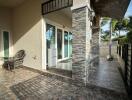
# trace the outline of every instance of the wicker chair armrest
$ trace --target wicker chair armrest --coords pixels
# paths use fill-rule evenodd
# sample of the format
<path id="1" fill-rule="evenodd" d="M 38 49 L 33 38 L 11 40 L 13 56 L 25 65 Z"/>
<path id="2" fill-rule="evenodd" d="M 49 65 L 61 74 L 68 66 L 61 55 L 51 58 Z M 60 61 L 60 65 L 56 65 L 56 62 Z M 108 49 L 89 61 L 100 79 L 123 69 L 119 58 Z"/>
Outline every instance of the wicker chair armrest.
<path id="1" fill-rule="evenodd" d="M 24 58 L 15 58 L 14 61 L 17 61 L 22 59 Z"/>
<path id="2" fill-rule="evenodd" d="M 22 57 L 15 58 L 14 60 L 20 60 L 24 59 L 24 56 L 20 56 Z"/>

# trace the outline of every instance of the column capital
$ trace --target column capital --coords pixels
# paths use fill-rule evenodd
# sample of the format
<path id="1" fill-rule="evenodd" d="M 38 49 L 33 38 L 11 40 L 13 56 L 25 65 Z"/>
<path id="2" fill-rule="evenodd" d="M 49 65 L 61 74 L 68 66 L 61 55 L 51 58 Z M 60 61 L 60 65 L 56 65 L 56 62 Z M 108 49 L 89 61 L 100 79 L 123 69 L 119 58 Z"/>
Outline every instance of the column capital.
<path id="1" fill-rule="evenodd" d="M 73 7 L 72 5 L 71 10 L 80 9 L 78 8 L 88 7 L 86 8 L 91 9 L 89 0 L 73 0 Z"/>

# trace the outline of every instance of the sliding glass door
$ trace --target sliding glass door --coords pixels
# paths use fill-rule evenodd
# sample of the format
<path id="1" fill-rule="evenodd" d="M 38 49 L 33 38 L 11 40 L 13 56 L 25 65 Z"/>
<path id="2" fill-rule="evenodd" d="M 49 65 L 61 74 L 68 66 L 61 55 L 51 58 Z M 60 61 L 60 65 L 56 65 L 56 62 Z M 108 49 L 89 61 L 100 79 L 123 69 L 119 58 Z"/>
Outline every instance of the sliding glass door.
<path id="1" fill-rule="evenodd" d="M 64 57 L 67 58 L 68 56 L 68 32 L 66 31 L 64 31 Z"/>
<path id="2" fill-rule="evenodd" d="M 46 24 L 46 45 L 47 43 L 46 47 L 47 45 L 46 50 L 47 58 L 46 62 L 47 60 L 47 66 L 48 64 L 48 60 L 50 60 L 48 53 L 49 54 L 48 50 L 49 52 L 49 49 L 54 48 L 55 48 L 55 26 L 49 25 L 51 24 Z"/>
<path id="3" fill-rule="evenodd" d="M 62 59 L 63 57 L 62 55 L 63 51 L 63 47 L 62 49 L 63 44 L 63 40 L 62 35 L 63 31 L 61 29 L 57 29 L 57 49 L 58 53 L 57 51 L 58 55 L 58 59 Z"/>
<path id="4" fill-rule="evenodd" d="M 7 58 L 9 57 L 9 32 L 5 31 L 3 31 L 3 38 L 4 42 L 3 40 L 4 44 L 4 57 Z"/>
<path id="5" fill-rule="evenodd" d="M 72 34 L 73 33 L 69 32 L 69 57 L 72 57 Z"/>
<path id="6" fill-rule="evenodd" d="M 68 30 L 65 30 L 62 28 L 57 27 L 49 24 L 46 24 L 46 53 L 47 59 L 46 61 L 48 66 L 53 65 L 54 65 L 55 62 L 58 62 L 56 61 L 57 60 L 60 61 L 68 59 L 72 57 L 72 33 L 67 31 Z M 56 60 L 55 61 L 55 57 L 56 59 Z"/>

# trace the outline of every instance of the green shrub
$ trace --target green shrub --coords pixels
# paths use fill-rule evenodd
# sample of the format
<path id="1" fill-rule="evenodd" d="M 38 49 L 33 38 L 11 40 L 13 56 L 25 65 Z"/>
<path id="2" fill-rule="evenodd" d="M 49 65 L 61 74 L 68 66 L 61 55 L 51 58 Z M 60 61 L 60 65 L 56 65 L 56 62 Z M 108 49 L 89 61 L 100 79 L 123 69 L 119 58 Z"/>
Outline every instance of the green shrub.
<path id="1" fill-rule="evenodd" d="M 126 36 L 118 39 L 120 45 L 122 45 L 128 43 L 128 38 Z"/>
<path id="2" fill-rule="evenodd" d="M 128 42 L 132 43 L 132 31 L 131 31 L 127 33 Z"/>

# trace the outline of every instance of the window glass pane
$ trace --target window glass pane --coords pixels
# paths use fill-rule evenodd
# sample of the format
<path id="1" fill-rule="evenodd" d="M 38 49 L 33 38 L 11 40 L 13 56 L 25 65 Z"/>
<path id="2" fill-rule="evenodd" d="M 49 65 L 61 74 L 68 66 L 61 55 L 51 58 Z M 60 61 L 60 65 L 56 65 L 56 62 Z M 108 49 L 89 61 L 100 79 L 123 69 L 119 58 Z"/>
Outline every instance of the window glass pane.
<path id="1" fill-rule="evenodd" d="M 3 33 L 4 45 L 4 57 L 9 57 L 9 32 L 5 31 Z"/>
<path id="2" fill-rule="evenodd" d="M 55 47 L 55 26 L 54 26 L 47 24 L 46 34 L 47 46 L 48 48 Z"/>
<path id="3" fill-rule="evenodd" d="M 65 31 L 64 34 L 64 57 L 68 57 L 68 32 Z"/>
<path id="4" fill-rule="evenodd" d="M 47 64 L 48 62 L 48 49 L 55 48 L 55 26 L 48 24 L 46 24 L 46 37 L 47 49 L 46 50 L 47 54 L 46 52 L 47 56 Z"/>
<path id="5" fill-rule="evenodd" d="M 69 57 L 72 57 L 72 33 L 70 31 L 69 36 Z"/>
<path id="6" fill-rule="evenodd" d="M 58 55 L 58 59 L 62 59 L 62 30 L 61 29 L 57 29 L 57 43 Z"/>

